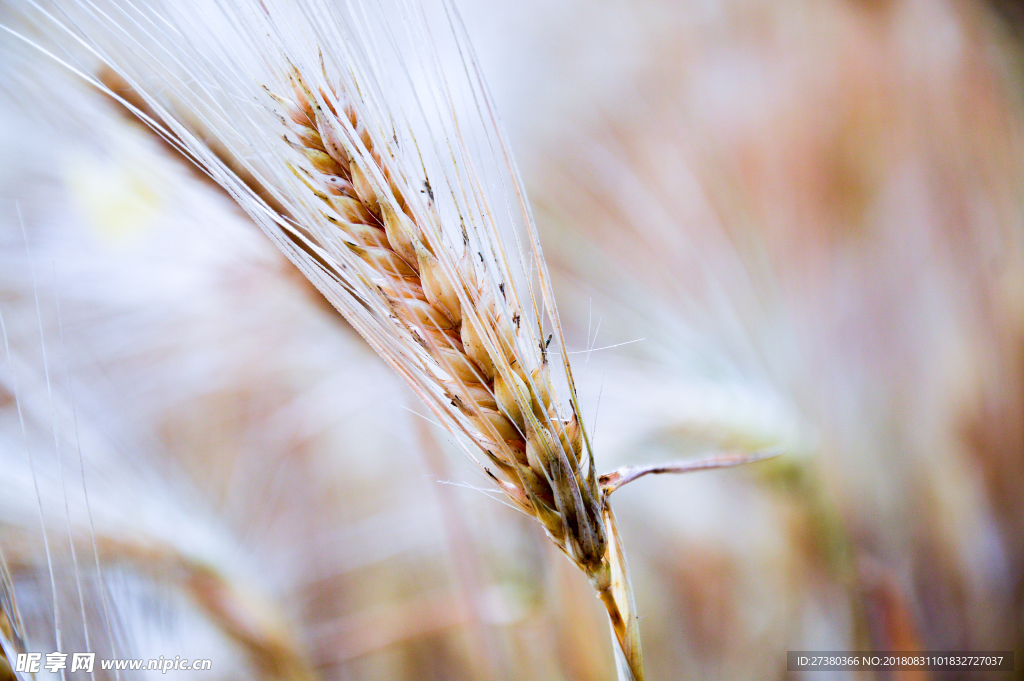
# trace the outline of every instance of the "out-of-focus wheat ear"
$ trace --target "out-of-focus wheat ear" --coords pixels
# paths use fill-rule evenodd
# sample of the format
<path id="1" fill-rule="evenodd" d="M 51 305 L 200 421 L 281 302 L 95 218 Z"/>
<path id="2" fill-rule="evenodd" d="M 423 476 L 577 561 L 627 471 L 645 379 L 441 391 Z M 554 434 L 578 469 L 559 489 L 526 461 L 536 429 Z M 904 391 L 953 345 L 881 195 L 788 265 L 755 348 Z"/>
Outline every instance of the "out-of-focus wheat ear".
<path id="1" fill-rule="evenodd" d="M 304 658 L 297 643 L 279 618 L 257 594 L 246 592 L 208 566 L 194 561 L 181 564 L 186 571 L 184 579 L 189 594 L 217 626 L 244 649 L 256 667 L 272 677 L 288 681 L 316 681 L 320 678 Z"/>
<path id="2" fill-rule="evenodd" d="M 613 511 L 608 503 L 603 503 L 602 515 L 608 536 L 607 560 L 602 566 L 602 574 L 591 575 L 591 580 L 607 610 L 612 631 L 617 670 L 620 681 L 644 681 L 643 659 L 640 641 L 638 621 L 624 549 Z"/>

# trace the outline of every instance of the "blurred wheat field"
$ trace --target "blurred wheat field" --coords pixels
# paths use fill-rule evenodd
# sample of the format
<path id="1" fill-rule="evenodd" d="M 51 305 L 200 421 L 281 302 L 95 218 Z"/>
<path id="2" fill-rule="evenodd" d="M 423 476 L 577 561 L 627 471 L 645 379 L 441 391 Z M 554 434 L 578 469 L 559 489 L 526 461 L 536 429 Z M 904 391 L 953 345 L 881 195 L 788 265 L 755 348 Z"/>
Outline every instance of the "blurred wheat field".
<path id="1" fill-rule="evenodd" d="M 615 497 L 630 558 L 650 679 L 786 679 L 786 650 L 1012 650 L 1024 655 L 1024 187 L 1022 55 L 1016 30 L 993 6 L 968 2 L 561 2 L 459 3 L 523 171 L 552 273 L 601 470 L 722 450 L 781 447 L 786 456 L 747 469 L 641 480 Z M 0 36 L 0 303 L 6 349 L 0 371 L 0 632 L 7 659 L 23 650 L 96 650 L 99 656 L 211 658 L 212 671 L 173 673 L 203 679 L 613 679 L 600 603 L 532 523 L 480 491 L 488 482 L 427 419 L 423 406 L 224 194 L 116 104 L 6 33 Z M 30 32 L 17 2 L 0 6 L 0 23 Z"/>

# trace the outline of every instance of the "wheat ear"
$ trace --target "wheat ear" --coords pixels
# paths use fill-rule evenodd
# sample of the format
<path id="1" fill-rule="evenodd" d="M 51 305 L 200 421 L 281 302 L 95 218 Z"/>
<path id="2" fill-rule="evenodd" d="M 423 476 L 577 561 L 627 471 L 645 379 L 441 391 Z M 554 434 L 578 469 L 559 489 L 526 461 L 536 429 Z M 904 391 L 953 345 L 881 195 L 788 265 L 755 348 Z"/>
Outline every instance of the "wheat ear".
<path id="1" fill-rule="evenodd" d="M 308 166 L 293 169 L 322 202 L 323 217 L 337 228 L 348 249 L 368 266 L 395 319 L 428 356 L 453 411 L 452 416 L 496 470 L 484 469 L 519 510 L 539 520 L 554 543 L 589 576 L 609 614 L 615 636 L 634 680 L 643 680 L 639 643 L 620 546 L 610 546 L 608 525 L 614 521 L 598 479 L 574 402 L 570 418 L 563 418 L 549 371 L 546 344 L 541 343 L 538 354 L 521 352 L 517 337 L 522 318 L 501 283 L 496 292 L 490 280 L 478 270 L 469 250 L 445 263 L 447 245 L 417 221 L 396 179 L 401 176 L 387 153 L 378 153 L 353 109 L 341 103 L 336 92 L 315 97 L 297 70 L 292 77 L 295 101 L 274 97 L 285 109 L 284 120 L 297 140 L 292 144 L 308 159 Z"/>

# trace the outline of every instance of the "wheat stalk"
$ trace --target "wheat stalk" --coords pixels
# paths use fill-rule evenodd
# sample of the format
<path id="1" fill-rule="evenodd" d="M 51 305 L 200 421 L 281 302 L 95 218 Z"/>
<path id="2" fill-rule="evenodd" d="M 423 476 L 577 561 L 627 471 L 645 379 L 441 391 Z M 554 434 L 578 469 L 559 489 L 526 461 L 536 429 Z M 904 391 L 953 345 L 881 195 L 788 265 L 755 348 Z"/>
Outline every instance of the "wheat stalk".
<path id="1" fill-rule="evenodd" d="M 546 342 L 538 347 L 540 357 L 521 351 L 516 337 L 523 320 L 502 283 L 496 292 L 487 277 L 480 274 L 468 248 L 445 264 L 442 253 L 450 246 L 418 222 L 395 179 L 402 176 L 390 157 L 377 151 L 355 112 L 333 90 L 316 97 L 297 70 L 292 77 L 295 101 L 274 97 L 285 109 L 283 120 L 298 141 L 293 144 L 308 160 L 309 169 L 294 168 L 322 203 L 322 216 L 344 236 L 346 246 L 372 270 L 374 283 L 386 297 L 395 320 L 408 332 L 409 341 L 424 349 L 440 379 L 454 419 L 498 472 L 484 469 L 518 509 L 539 521 L 557 547 L 585 572 L 605 605 L 633 678 L 643 679 L 640 649 L 621 550 L 610 556 L 609 534 L 616 539 L 613 516 L 598 480 L 574 400 L 569 418 L 563 418 L 550 375 Z M 383 186 L 369 180 L 374 177 L 387 180 Z"/>

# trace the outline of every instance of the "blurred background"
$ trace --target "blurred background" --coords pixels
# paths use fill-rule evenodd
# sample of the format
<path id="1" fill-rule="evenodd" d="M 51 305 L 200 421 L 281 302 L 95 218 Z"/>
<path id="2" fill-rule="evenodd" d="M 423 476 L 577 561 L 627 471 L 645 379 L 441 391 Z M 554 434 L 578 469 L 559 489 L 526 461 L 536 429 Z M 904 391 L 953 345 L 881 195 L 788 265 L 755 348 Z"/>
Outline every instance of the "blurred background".
<path id="1" fill-rule="evenodd" d="M 602 470 L 717 451 L 781 446 L 786 456 L 742 469 L 642 479 L 614 495 L 629 555 L 649 679 L 786 679 L 786 650 L 1016 650 L 1018 671 L 998 676 L 1024 680 L 1024 11 L 1017 2 L 933 0 L 532 0 L 504 3 L 458 2 L 529 189 Z M 211 658 L 212 671 L 168 673 L 196 679 L 614 679 L 608 626 L 590 587 L 533 523 L 484 493 L 488 480 L 422 415 L 426 410 L 224 193 L 118 106 L 6 33 L 0 36 L 0 281 L 0 632 L 5 653 L 96 650 L 98 656 Z M 897 672 L 879 679 L 981 679 L 995 674 Z M 0 5 L 0 24 L 18 27 L 17 7 Z"/>

